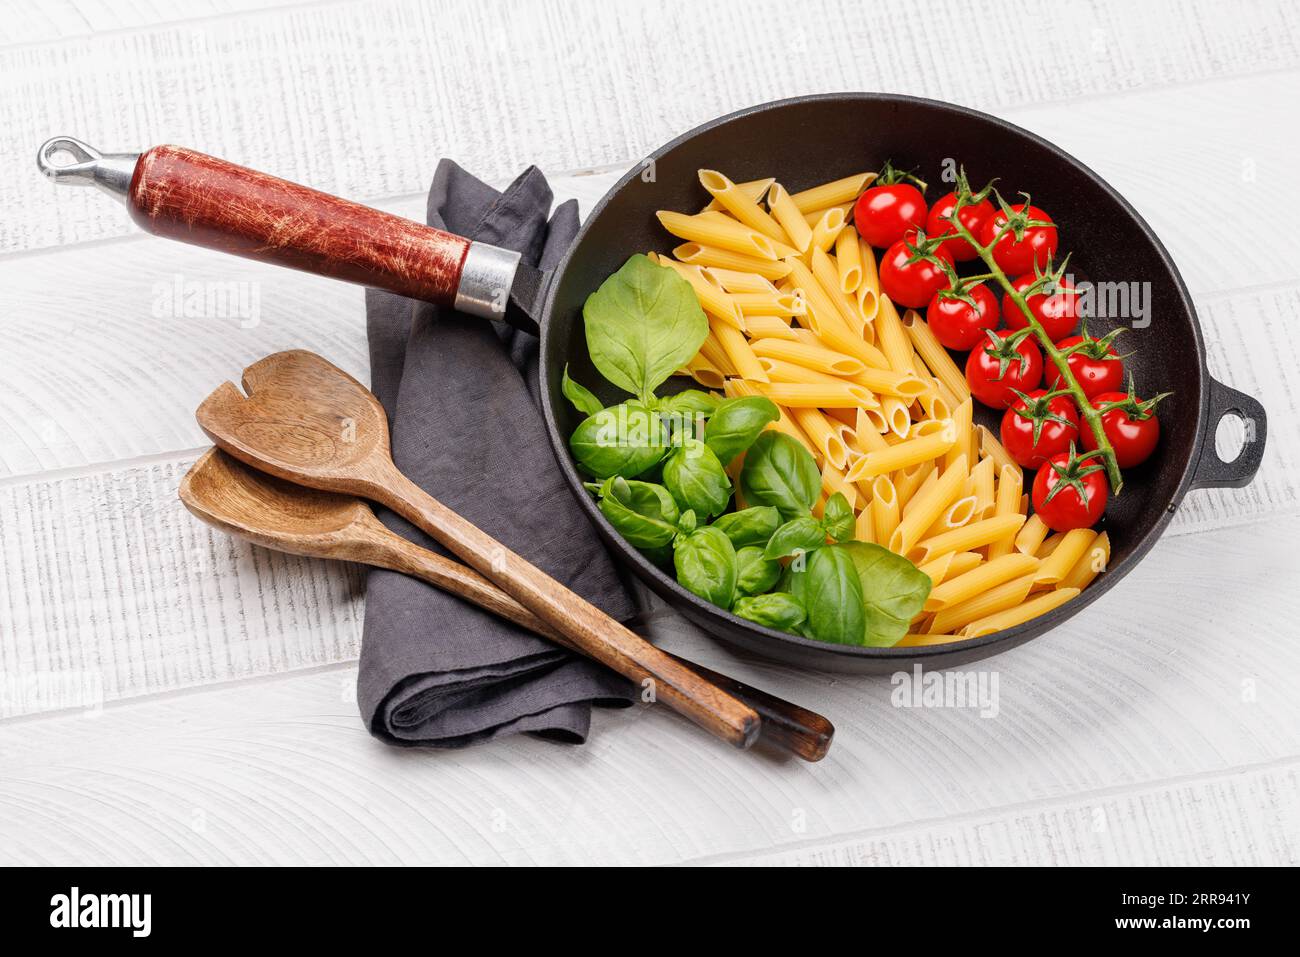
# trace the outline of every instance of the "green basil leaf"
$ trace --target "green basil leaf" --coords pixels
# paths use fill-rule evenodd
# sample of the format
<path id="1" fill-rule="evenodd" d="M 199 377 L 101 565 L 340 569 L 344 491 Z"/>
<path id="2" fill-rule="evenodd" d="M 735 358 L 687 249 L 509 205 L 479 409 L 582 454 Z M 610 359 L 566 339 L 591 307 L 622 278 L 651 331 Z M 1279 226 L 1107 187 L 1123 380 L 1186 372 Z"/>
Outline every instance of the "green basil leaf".
<path id="1" fill-rule="evenodd" d="M 706 417 L 712 415 L 719 405 L 720 401 L 717 397 L 697 389 L 686 389 L 681 392 L 659 399 L 659 409 L 683 415 L 701 415 Z"/>
<path id="2" fill-rule="evenodd" d="M 613 384 L 649 402 L 656 388 L 695 356 L 708 334 L 708 321 L 690 284 L 674 271 L 651 262 L 645 255 L 633 255 L 587 299 L 583 309 L 589 356 L 600 373 Z"/>
<path id="3" fill-rule="evenodd" d="M 726 511 L 733 487 L 715 454 L 703 443 L 695 439 L 685 439 L 681 447 L 674 449 L 664 464 L 662 481 L 682 508 L 693 510 L 705 519 Z"/>
<path id="4" fill-rule="evenodd" d="M 821 522 L 809 515 L 786 522 L 771 537 L 764 552 L 764 557 L 771 560 L 792 556 L 801 553 L 807 554 L 826 544 L 826 531 Z"/>
<path id="5" fill-rule="evenodd" d="M 805 567 L 789 575 L 790 591 L 806 610 L 807 618 L 802 627 L 803 633 L 815 639 L 838 644 L 863 645 L 865 626 L 865 615 L 862 586 L 853 559 L 844 546 L 836 544 L 820 548 L 807 557 Z"/>
<path id="6" fill-rule="evenodd" d="M 578 411 L 587 416 L 593 415 L 604 408 L 604 404 L 589 390 L 571 378 L 566 364 L 562 372 L 561 388 L 564 395 Z"/>
<path id="7" fill-rule="evenodd" d="M 695 512 L 690 509 L 681 512 L 678 522 L 678 528 L 680 532 L 688 534 L 696 529 L 698 524 L 698 520 Z"/>
<path id="8" fill-rule="evenodd" d="M 668 441 L 658 415 L 634 400 L 598 411 L 580 423 L 570 439 L 570 447 L 579 466 L 595 477 L 602 479 L 615 475 L 631 478 L 642 474 L 658 463 L 668 451 Z"/>
<path id="9" fill-rule="evenodd" d="M 822 525 L 826 532 L 837 542 L 844 542 L 852 538 L 855 527 L 855 518 L 852 507 L 845 496 L 840 492 L 836 492 L 828 499 L 823 512 Z"/>
<path id="10" fill-rule="evenodd" d="M 704 527 L 678 537 L 675 542 L 673 559 L 678 581 L 691 592 L 719 607 L 730 608 L 735 595 L 738 570 L 735 549 L 725 534 L 713 527 Z"/>
<path id="11" fill-rule="evenodd" d="M 874 543 L 850 542 L 836 547 L 845 551 L 851 558 L 858 576 L 863 594 L 865 618 L 862 644 L 874 647 L 889 647 L 895 645 L 907 632 L 913 618 L 922 608 L 931 591 L 931 580 L 910 561 Z"/>
<path id="12" fill-rule="evenodd" d="M 661 486 L 643 482 L 629 481 L 621 477 L 612 477 L 602 487 L 599 508 L 614 527 L 631 545 L 643 550 L 660 549 L 670 544 L 677 533 L 678 508 L 670 493 Z"/>
<path id="13" fill-rule="evenodd" d="M 807 515 L 821 490 L 821 474 L 811 454 L 800 442 L 782 433 L 770 430 L 760 434 L 749 449 L 739 479 L 739 484 L 746 506 L 769 505 L 777 508 L 787 521 Z"/>
<path id="14" fill-rule="evenodd" d="M 753 444 L 766 425 L 778 419 L 780 414 L 776 405 L 769 399 L 757 395 L 727 399 L 719 403 L 708 422 L 705 432 L 705 441 L 724 465 L 728 465 L 735 457 Z"/>
<path id="15" fill-rule="evenodd" d="M 794 596 L 784 592 L 774 592 L 750 597 L 742 597 L 737 599 L 732 609 L 734 614 L 763 626 L 792 633 L 806 620 L 806 613 L 802 605 Z"/>
<path id="16" fill-rule="evenodd" d="M 781 524 L 780 512 L 775 508 L 770 506 L 753 506 L 720 516 L 712 525 L 726 533 L 736 548 L 753 545 L 764 546 Z"/>
<path id="17" fill-rule="evenodd" d="M 747 546 L 736 550 L 737 574 L 736 590 L 738 594 L 746 596 L 756 595 L 772 588 L 780 578 L 783 568 L 779 562 L 765 558 L 761 547 Z"/>

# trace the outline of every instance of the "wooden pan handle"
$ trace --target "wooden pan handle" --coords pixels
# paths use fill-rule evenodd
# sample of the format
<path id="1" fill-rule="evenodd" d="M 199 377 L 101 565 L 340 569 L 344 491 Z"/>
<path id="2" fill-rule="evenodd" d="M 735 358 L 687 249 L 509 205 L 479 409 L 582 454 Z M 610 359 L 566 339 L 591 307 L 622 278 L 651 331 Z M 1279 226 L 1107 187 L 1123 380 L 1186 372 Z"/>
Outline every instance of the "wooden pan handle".
<path id="1" fill-rule="evenodd" d="M 382 546 L 385 566 L 421 579 L 572 650 L 581 653 L 575 644 L 474 570 L 414 544 L 376 523 L 377 542 Z M 668 652 L 663 653 L 704 680 L 725 690 L 757 713 L 761 723 L 760 736 L 810 762 L 820 761 L 828 752 L 834 733 L 833 725 L 823 716 Z"/>
<path id="2" fill-rule="evenodd" d="M 394 467 L 368 484 L 367 496 L 394 510 L 433 537 L 565 637 L 571 647 L 641 685 L 649 682 L 656 701 L 661 701 L 720 738 L 741 749 L 751 747 L 761 728 L 757 712 L 649 643 L 423 491 Z"/>
<path id="3" fill-rule="evenodd" d="M 471 241 L 413 221 L 373 209 L 185 148 L 163 144 L 141 154 L 129 184 L 128 205 L 132 218 L 149 233 L 257 260 L 390 290 L 406 296 L 444 304 L 453 304 Z"/>

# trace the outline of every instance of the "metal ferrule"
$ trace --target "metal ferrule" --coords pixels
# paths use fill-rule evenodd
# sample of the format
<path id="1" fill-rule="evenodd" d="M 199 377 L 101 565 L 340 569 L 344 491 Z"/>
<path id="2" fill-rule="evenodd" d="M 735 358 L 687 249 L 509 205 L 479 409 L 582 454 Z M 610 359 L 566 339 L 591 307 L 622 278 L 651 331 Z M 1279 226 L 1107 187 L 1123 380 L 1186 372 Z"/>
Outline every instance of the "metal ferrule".
<path id="1" fill-rule="evenodd" d="M 477 242 L 471 242 L 464 263 L 454 301 L 456 310 L 475 316 L 491 319 L 503 319 L 520 257 L 519 253 Z"/>
<path id="2" fill-rule="evenodd" d="M 39 169 L 47 178 L 56 183 L 68 185 L 93 186 L 112 196 L 125 202 L 140 153 L 105 154 L 77 139 L 66 136 L 56 136 L 46 141 L 38 150 L 37 163 Z M 71 163 L 56 163 L 55 158 L 61 154 L 69 154 L 76 160 Z"/>

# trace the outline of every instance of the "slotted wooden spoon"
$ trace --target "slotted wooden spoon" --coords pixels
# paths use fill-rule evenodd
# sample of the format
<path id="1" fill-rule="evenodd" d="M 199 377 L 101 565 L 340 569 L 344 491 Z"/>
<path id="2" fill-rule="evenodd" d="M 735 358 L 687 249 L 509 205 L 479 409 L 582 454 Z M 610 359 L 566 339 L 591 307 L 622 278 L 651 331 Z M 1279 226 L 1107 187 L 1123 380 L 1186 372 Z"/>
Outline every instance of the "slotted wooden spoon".
<path id="1" fill-rule="evenodd" d="M 365 502 L 355 497 L 306 488 L 257 471 L 215 448 L 202 455 L 180 482 L 180 498 L 191 512 L 210 525 L 264 547 L 310 557 L 347 560 L 410 574 L 575 651 L 579 650 L 561 634 L 471 568 L 416 545 L 385 527 Z M 762 737 L 808 761 L 819 761 L 828 751 L 834 731 L 828 719 L 667 652 L 675 661 L 752 707 L 760 716 Z"/>
<path id="2" fill-rule="evenodd" d="M 202 402 L 196 414 L 200 427 L 221 449 L 254 468 L 311 488 L 369 499 L 392 509 L 434 538 L 565 637 L 576 649 L 638 683 L 652 682 L 654 697 L 739 749 L 751 747 L 761 726 L 756 711 L 656 648 L 419 488 L 397 469 L 391 458 L 387 420 L 382 405 L 364 385 L 316 354 L 298 350 L 272 354 L 246 368 L 242 380 L 247 397 L 227 381 Z"/>

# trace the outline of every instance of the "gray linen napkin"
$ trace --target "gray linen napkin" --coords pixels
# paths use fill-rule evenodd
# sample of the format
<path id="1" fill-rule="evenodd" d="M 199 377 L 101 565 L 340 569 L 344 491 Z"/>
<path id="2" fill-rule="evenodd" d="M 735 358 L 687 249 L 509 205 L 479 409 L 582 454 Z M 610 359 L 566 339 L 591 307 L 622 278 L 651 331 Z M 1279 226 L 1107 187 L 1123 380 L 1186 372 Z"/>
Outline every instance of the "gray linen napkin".
<path id="1" fill-rule="evenodd" d="M 502 325 L 376 290 L 367 290 L 366 302 L 373 389 L 389 414 L 395 464 L 426 491 L 616 618 L 628 619 L 636 610 L 609 557 L 565 485 L 544 432 L 538 388 L 536 339 Z M 586 739 L 592 703 L 627 705 L 635 692 L 628 682 L 474 606 L 399 573 L 370 569 L 357 694 L 362 716 L 372 733 L 391 744 L 453 748 L 511 733 L 531 732 L 578 744 Z M 557 264 L 579 228 L 576 202 L 563 203 L 548 222 L 552 194 L 543 174 L 531 167 L 501 194 L 445 159 L 437 169 L 428 201 L 427 220 L 432 226 L 521 252 L 524 260 L 548 270 Z M 384 524 L 418 544 L 449 554 L 400 517 L 381 511 Z"/>

